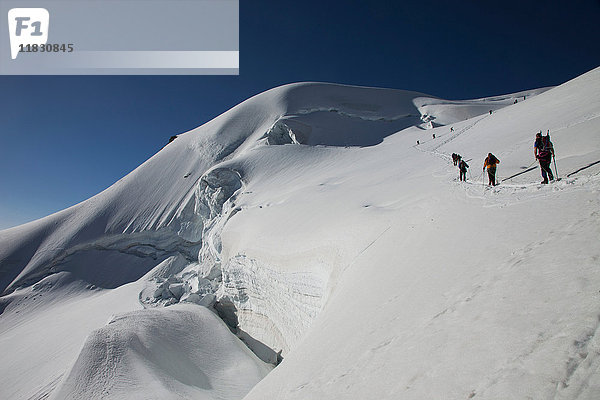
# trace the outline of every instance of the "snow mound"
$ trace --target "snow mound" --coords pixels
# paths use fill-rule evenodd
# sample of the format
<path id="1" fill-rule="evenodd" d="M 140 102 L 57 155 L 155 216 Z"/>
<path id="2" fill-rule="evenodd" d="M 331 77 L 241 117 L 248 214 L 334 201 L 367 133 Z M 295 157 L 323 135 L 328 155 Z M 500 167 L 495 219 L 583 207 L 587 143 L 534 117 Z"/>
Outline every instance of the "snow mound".
<path id="1" fill-rule="evenodd" d="M 54 399 L 117 399 L 128 398 L 151 399 L 240 399 L 271 370 L 232 335 L 221 320 L 205 308 L 192 305 L 177 305 L 168 308 L 136 311 L 114 317 L 106 326 L 91 333 L 71 370 L 54 394 Z"/>

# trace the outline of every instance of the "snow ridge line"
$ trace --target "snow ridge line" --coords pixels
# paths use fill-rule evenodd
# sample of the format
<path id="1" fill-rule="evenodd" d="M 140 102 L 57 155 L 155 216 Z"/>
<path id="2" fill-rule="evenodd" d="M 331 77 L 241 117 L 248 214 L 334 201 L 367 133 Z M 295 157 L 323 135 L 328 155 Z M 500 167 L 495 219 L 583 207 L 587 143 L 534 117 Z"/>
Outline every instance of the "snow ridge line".
<path id="1" fill-rule="evenodd" d="M 402 114 L 389 117 L 386 117 L 379 115 L 368 116 L 364 115 L 351 113 L 347 112 L 335 107 L 316 107 L 318 108 L 303 109 L 296 111 L 297 112 L 285 116 L 291 116 L 295 114 L 305 115 L 320 112 L 334 112 L 347 117 L 360 119 L 368 121 L 386 121 L 391 122 L 399 120 L 405 118 L 416 117 L 420 117 L 420 115 L 406 114 Z"/>

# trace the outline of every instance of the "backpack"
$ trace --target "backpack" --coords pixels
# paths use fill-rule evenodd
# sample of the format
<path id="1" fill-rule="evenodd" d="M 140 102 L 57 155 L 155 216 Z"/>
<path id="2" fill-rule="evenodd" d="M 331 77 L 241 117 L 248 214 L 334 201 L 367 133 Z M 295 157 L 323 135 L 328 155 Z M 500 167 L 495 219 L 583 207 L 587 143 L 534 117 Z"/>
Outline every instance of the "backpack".
<path id="1" fill-rule="evenodd" d="M 494 165 L 498 163 L 498 159 L 492 154 L 487 158 L 487 165 Z"/>
<path id="2" fill-rule="evenodd" d="M 546 160 L 551 158 L 552 154 L 553 145 L 550 139 L 549 135 L 542 137 L 541 146 L 538 153 L 538 158 Z"/>
<path id="3" fill-rule="evenodd" d="M 546 151 L 550 151 L 553 147 L 553 145 L 550 139 L 550 136 L 548 135 L 542 137 L 542 150 Z"/>

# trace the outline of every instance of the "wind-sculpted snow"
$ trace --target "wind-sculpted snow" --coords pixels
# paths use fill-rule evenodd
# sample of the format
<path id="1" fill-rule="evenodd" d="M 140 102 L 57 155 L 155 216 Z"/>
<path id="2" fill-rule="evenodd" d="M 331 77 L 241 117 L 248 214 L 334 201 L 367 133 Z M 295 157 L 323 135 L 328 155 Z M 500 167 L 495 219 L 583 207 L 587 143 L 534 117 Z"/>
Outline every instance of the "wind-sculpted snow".
<path id="1" fill-rule="evenodd" d="M 259 360 L 240 342 L 229 333 L 223 322 L 206 308 L 187 305 L 178 305 L 168 308 L 137 311 L 113 317 L 107 325 L 91 333 L 83 347 L 77 360 L 54 395 L 53 399 L 121 399 L 125 398 L 154 399 L 164 398 L 179 399 L 220 399 L 241 398 L 261 379 L 269 372 L 269 368 Z"/>
<path id="2" fill-rule="evenodd" d="M 419 97 L 414 99 L 414 104 L 418 109 L 422 117 L 423 122 L 430 122 L 438 126 L 448 125 L 467 120 L 477 116 L 487 114 L 491 111 L 493 112 L 508 106 L 538 95 L 550 89 L 551 88 L 544 88 L 540 89 L 530 90 L 507 95 L 490 97 L 472 100 L 463 100 L 453 101 L 428 97 Z"/>
<path id="3" fill-rule="evenodd" d="M 246 399 L 465 398 L 530 398 L 592 399 L 598 391 L 598 267 L 600 139 L 599 69 L 558 87 L 474 100 L 449 101 L 415 92 L 314 83 L 286 85 L 257 95 L 193 131 L 181 135 L 136 170 L 90 200 L 31 224 L 0 232 L 0 281 L 5 294 L 0 300 L 0 349 L 9 368 L 0 379 L 1 398 L 121 397 L 207 398 L 240 399 L 262 376 L 265 366 L 243 347 L 233 333 L 266 362 L 280 365 L 248 393 Z M 555 145 L 559 176 L 570 176 L 550 185 L 540 185 L 531 145 L 537 130 L 550 130 Z M 502 160 L 497 171 L 501 184 L 493 189 L 483 185 L 482 161 L 489 151 Z M 459 183 L 449 154 L 458 151 L 471 166 L 467 183 Z"/>
<path id="4" fill-rule="evenodd" d="M 305 111 L 295 115 L 288 115 L 276 121 L 265 135 L 267 144 L 294 144 L 334 146 L 371 146 L 381 143 L 388 136 L 403 129 L 417 125 L 421 122 L 416 107 L 412 113 L 387 119 L 383 117 L 372 117 L 348 114 L 335 109 Z"/>

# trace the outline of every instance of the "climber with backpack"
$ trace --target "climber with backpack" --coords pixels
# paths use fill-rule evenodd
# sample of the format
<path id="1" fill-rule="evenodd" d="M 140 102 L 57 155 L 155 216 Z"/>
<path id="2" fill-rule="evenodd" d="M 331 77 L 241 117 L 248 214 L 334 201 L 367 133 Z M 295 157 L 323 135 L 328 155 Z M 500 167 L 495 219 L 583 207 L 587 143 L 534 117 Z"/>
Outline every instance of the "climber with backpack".
<path id="1" fill-rule="evenodd" d="M 458 166 L 460 173 L 459 172 L 459 177 L 460 181 L 465 181 L 466 183 L 466 176 L 467 170 L 469 167 L 469 165 L 463 160 L 462 160 L 459 155 L 459 161 Z"/>
<path id="2" fill-rule="evenodd" d="M 554 177 L 550 166 L 552 159 L 554 156 L 554 151 L 552 141 L 551 143 L 549 134 L 543 137 L 541 131 L 536 134 L 536 139 L 534 143 L 534 156 L 538 161 L 540 165 L 542 178 L 543 178 L 542 184 L 547 184 L 549 179 L 554 181 Z"/>
<path id="3" fill-rule="evenodd" d="M 488 185 L 496 186 L 495 176 L 496 172 L 496 166 L 501 162 L 491 153 L 489 153 L 487 158 L 486 158 L 484 162 L 483 168 L 484 172 L 487 166 L 487 169 L 489 181 Z"/>
<path id="4" fill-rule="evenodd" d="M 461 156 L 460 155 L 456 153 L 452 153 L 452 158 L 454 166 L 457 166 L 461 158 Z"/>

